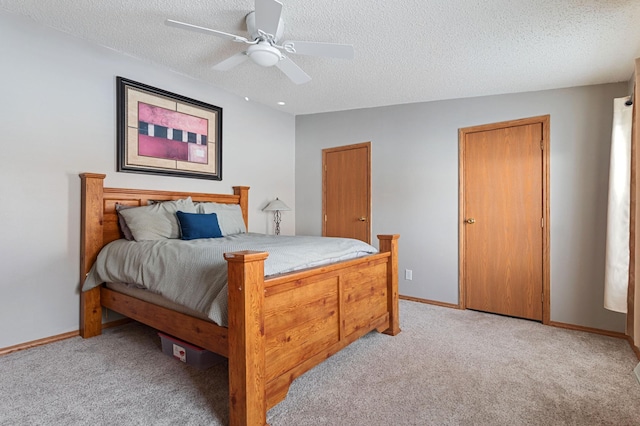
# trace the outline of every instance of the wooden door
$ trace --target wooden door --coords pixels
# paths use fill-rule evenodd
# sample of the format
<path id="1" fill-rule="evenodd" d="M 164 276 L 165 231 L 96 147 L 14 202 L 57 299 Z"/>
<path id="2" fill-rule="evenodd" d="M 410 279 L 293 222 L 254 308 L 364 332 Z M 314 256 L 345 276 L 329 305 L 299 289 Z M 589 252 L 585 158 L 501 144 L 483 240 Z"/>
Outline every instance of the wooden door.
<path id="1" fill-rule="evenodd" d="M 323 149 L 323 236 L 336 237 L 345 237 L 357 239 L 370 243 L 371 239 L 370 220 L 370 207 L 371 203 L 370 192 L 370 142 L 327 149 Z"/>
<path id="2" fill-rule="evenodd" d="M 463 213 L 465 301 L 466 308 L 542 321 L 543 311 L 543 279 L 544 271 L 543 258 L 544 236 L 544 176 L 546 166 L 543 157 L 543 123 L 533 122 L 464 133 L 464 168 Z"/>

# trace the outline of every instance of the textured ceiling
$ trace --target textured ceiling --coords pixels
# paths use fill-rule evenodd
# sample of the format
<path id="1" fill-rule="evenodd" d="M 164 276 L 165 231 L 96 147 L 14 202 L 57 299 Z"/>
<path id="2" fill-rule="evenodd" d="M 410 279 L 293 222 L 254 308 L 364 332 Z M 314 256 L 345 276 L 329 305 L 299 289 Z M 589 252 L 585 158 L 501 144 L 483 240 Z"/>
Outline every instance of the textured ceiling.
<path id="1" fill-rule="evenodd" d="M 0 0 L 0 9 L 28 17 L 41 24 L 195 78 L 272 107 L 294 114 L 303 114 L 406 103 L 538 90 L 623 81 L 628 80 L 633 72 L 633 60 L 640 55 L 640 0 L 341 0 L 301 1 L 283 0 L 284 39 L 354 44 L 355 60 L 290 55 L 292 59 L 312 77 L 312 81 L 302 85 L 294 85 L 276 68 L 262 68 L 248 60 L 229 72 L 212 71 L 210 67 L 223 59 L 245 49 L 246 45 L 207 35 L 164 26 L 164 19 L 169 18 L 247 37 L 244 16 L 253 9 L 253 0 Z M 276 101 L 284 101 L 287 105 L 277 106 Z"/>

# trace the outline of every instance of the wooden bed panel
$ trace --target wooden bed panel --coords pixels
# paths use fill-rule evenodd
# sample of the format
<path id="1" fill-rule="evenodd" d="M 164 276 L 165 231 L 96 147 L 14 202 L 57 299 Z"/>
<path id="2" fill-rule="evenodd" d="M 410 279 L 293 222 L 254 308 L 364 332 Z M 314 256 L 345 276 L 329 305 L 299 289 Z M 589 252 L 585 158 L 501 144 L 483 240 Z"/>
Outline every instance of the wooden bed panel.
<path id="1" fill-rule="evenodd" d="M 325 351 L 339 341 L 338 319 L 336 314 L 329 317 L 324 316 L 312 322 L 308 322 L 297 326 L 289 332 L 284 346 L 277 345 L 269 347 L 265 354 L 266 363 L 265 380 L 269 381 L 291 370 L 292 366 L 296 366 L 308 359 L 316 355 Z"/>
<path id="2" fill-rule="evenodd" d="M 151 304 L 138 299 L 101 286 L 99 289 L 101 294 L 100 298 L 102 306 L 170 335 L 179 336 L 185 341 L 219 354 L 226 357 L 229 355 L 228 328 L 220 327 L 208 321 L 177 312 L 161 306 Z"/>
<path id="3" fill-rule="evenodd" d="M 343 338 L 338 342 L 325 350 L 295 366 L 286 373 L 281 375 L 266 383 L 265 388 L 266 408 L 269 409 L 285 399 L 291 384 L 295 379 L 350 344 L 354 342 L 366 334 L 370 331 L 376 329 L 382 331 L 388 327 L 389 321 L 389 315 L 384 315 L 371 323 L 371 330 L 368 330 L 364 328 Z"/>
<path id="4" fill-rule="evenodd" d="M 344 318 L 343 323 L 345 335 L 349 335 L 362 328 L 369 327 L 370 323 L 387 312 L 387 307 L 386 264 L 378 264 L 366 270 L 361 270 L 345 274 L 343 279 L 344 283 Z"/>
<path id="5" fill-rule="evenodd" d="M 296 365 L 328 348 L 339 340 L 340 334 L 338 287 L 338 277 L 332 277 L 321 281 L 305 285 L 265 298 L 265 333 L 266 381 L 271 380 L 275 377 L 290 370 L 292 365 Z"/>
<path id="6" fill-rule="evenodd" d="M 278 334 L 288 329 L 297 322 L 305 322 L 313 320 L 320 311 L 328 311 L 337 313 L 338 305 L 338 276 L 331 276 L 315 282 L 296 283 L 295 287 L 291 287 L 284 292 L 270 293 L 265 298 L 265 320 L 269 325 L 268 333 Z"/>

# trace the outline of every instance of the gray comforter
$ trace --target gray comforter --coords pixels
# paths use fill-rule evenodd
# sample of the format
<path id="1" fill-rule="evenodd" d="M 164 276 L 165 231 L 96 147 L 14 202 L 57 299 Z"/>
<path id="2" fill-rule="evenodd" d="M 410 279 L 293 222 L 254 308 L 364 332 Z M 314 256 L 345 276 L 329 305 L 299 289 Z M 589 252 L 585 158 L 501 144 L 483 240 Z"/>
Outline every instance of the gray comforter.
<path id="1" fill-rule="evenodd" d="M 265 262 L 265 276 L 287 272 L 358 257 L 377 252 L 375 248 L 358 240 L 341 238 L 277 236 L 249 233 L 213 239 L 202 239 L 186 241 L 175 239 L 136 242 L 122 239 L 111 242 L 102 249 L 83 286 L 83 291 L 93 288 L 104 282 L 121 282 L 157 293 L 172 301 L 203 313 L 219 325 L 227 326 L 227 264 L 223 257 L 223 253 L 245 250 L 267 251 L 269 255 Z"/>

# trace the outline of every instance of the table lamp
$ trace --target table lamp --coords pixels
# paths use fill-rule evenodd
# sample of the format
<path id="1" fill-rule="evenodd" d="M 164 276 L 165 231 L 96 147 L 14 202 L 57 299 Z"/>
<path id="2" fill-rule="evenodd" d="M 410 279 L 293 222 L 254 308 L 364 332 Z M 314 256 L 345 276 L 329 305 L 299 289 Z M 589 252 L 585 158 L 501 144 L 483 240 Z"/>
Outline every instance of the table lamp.
<path id="1" fill-rule="evenodd" d="M 270 202 L 262 211 L 274 211 L 275 235 L 279 235 L 280 233 L 281 211 L 290 211 L 291 209 L 282 201 L 277 198 Z"/>

